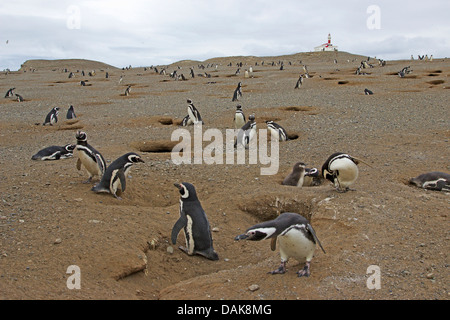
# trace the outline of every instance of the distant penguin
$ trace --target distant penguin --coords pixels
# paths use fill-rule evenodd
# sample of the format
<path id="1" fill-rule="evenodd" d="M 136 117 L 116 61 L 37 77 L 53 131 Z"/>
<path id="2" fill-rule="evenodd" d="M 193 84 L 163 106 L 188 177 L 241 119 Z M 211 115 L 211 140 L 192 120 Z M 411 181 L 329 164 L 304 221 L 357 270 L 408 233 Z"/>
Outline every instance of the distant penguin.
<path id="1" fill-rule="evenodd" d="M 32 156 L 31 160 L 39 160 L 43 161 L 50 160 L 56 160 L 69 158 L 73 157 L 73 150 L 74 150 L 76 146 L 71 144 L 68 144 L 64 146 L 52 146 L 42 149 Z"/>
<path id="2" fill-rule="evenodd" d="M 300 88 L 300 87 L 303 83 L 303 75 L 301 74 L 298 79 L 296 83 L 295 88 L 296 89 Z"/>
<path id="3" fill-rule="evenodd" d="M 189 114 L 187 115 L 183 118 L 181 122 L 181 126 L 186 126 L 193 125 L 193 123 L 189 115 Z"/>
<path id="4" fill-rule="evenodd" d="M 281 126 L 273 121 L 266 121 L 266 124 L 270 132 L 272 137 L 277 140 L 281 141 L 285 141 L 289 140 L 288 135 L 285 129 Z"/>
<path id="5" fill-rule="evenodd" d="M 359 162 L 364 162 L 361 160 L 344 153 L 336 152 L 331 155 L 325 162 L 322 167 L 322 174 L 323 178 L 328 180 L 332 182 L 338 192 L 345 192 L 349 190 L 351 185 L 357 180 L 359 172 L 358 167 Z"/>
<path id="6" fill-rule="evenodd" d="M 308 220 L 299 214 L 290 212 L 281 213 L 276 219 L 257 224 L 247 229 L 245 233 L 235 237 L 235 240 L 244 240 L 258 241 L 266 239 L 271 239 L 271 250 L 275 251 L 277 240 L 279 246 L 281 261 L 279 268 L 268 273 L 273 274 L 284 274 L 286 271 L 286 264 L 291 257 L 296 259 L 300 263 L 305 262 L 305 267 L 297 272 L 298 277 L 307 277 L 311 275 L 310 266 L 316 247 L 317 243 L 325 254 L 325 252 L 313 228 Z"/>
<path id="7" fill-rule="evenodd" d="M 242 84 L 243 83 L 239 82 L 234 92 L 232 100 L 234 103 L 234 101 L 238 101 L 241 96 L 242 98 Z"/>
<path id="8" fill-rule="evenodd" d="M 87 134 L 82 131 L 77 131 L 76 135 L 77 143 L 76 149 L 78 154 L 78 158 L 76 166 L 78 170 L 81 170 L 81 164 L 85 167 L 89 175 L 89 179 L 82 183 L 89 183 L 95 175 L 101 178 L 106 169 L 106 163 L 102 155 L 93 147 L 87 142 Z"/>
<path id="9" fill-rule="evenodd" d="M 59 107 L 55 107 L 51 109 L 51 110 L 47 115 L 43 124 L 44 125 L 48 125 L 46 124 L 52 125 L 56 123 L 57 123 L 58 119 L 59 112 L 60 108 Z"/>
<path id="10" fill-rule="evenodd" d="M 131 91 L 131 85 L 129 85 L 126 89 L 124 94 L 125 96 L 129 96 Z"/>
<path id="11" fill-rule="evenodd" d="M 305 175 L 305 171 L 306 165 L 302 162 L 297 162 L 293 167 L 291 173 L 283 180 L 282 185 L 293 186 L 302 187 L 303 185 Z"/>
<path id="12" fill-rule="evenodd" d="M 76 115 L 75 114 L 73 105 L 70 105 L 67 112 L 66 117 L 66 119 L 72 119 L 76 118 Z"/>
<path id="13" fill-rule="evenodd" d="M 11 88 L 6 92 L 5 97 L 5 98 L 9 97 L 14 96 L 14 92 L 15 88 Z"/>
<path id="14" fill-rule="evenodd" d="M 418 187 L 430 190 L 439 191 L 445 191 L 450 192 L 450 174 L 437 171 L 433 171 L 435 172 L 430 172 L 422 174 L 416 177 L 410 179 L 409 183 Z"/>
<path id="15" fill-rule="evenodd" d="M 238 145 L 242 146 L 246 149 L 248 149 L 250 141 L 256 136 L 256 126 L 255 117 L 254 115 L 250 115 L 248 120 L 246 124 L 239 130 L 237 134 L 237 138 L 235 144 L 235 148 L 239 146 Z"/>
<path id="16" fill-rule="evenodd" d="M 197 254 L 205 257 L 211 260 L 216 260 L 220 259 L 213 247 L 213 241 L 209 222 L 196 193 L 195 187 L 189 183 L 184 182 L 179 184 L 174 184 L 178 189 L 180 193 L 180 217 L 173 226 L 171 234 L 171 240 L 172 244 L 176 244 L 178 234 L 183 228 L 186 242 L 186 247 L 178 247 L 183 251 L 189 255 L 193 255 Z"/>
<path id="17" fill-rule="evenodd" d="M 194 105 L 191 99 L 189 99 L 187 100 L 188 106 L 188 114 L 190 118 L 194 125 L 197 124 L 204 124 L 204 123 L 200 114 L 200 113 Z"/>
<path id="18" fill-rule="evenodd" d="M 245 115 L 242 109 L 242 107 L 241 105 L 237 105 L 234 117 L 234 125 L 235 129 L 239 129 L 243 127 L 245 125 L 246 121 Z"/>
<path id="19" fill-rule="evenodd" d="M 366 88 L 364 91 L 365 95 L 373 95 L 373 92 L 370 90 Z"/>
<path id="20" fill-rule="evenodd" d="M 132 165 L 139 162 L 144 162 L 140 156 L 133 152 L 125 154 L 118 158 L 108 166 L 99 183 L 94 186 L 91 190 L 97 193 L 110 193 L 116 198 L 120 200 L 121 199 L 117 192 L 122 193 L 126 190 L 126 178 L 129 172 Z"/>
<path id="21" fill-rule="evenodd" d="M 15 94 L 18 102 L 23 102 L 24 100 L 24 99 L 21 95 L 17 94 Z"/>

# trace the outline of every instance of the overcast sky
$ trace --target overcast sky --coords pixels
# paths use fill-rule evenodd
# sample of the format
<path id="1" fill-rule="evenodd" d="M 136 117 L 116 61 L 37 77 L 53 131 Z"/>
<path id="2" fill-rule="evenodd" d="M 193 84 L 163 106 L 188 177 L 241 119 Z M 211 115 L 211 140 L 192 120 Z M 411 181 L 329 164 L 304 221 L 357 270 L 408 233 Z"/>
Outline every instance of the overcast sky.
<path id="1" fill-rule="evenodd" d="M 373 56 L 387 60 L 398 59 L 409 59 L 411 55 L 433 54 L 434 58 L 450 56 L 450 0 L 371 1 L 301 0 L 111 0 L 82 1 L 50 0 L 45 1 L 27 0 L 2 1 L 0 5 L 0 69 L 18 70 L 23 62 L 30 59 L 61 59 L 78 58 L 102 61 L 117 67 L 161 65 L 187 59 L 202 61 L 214 57 L 246 55 L 261 56 L 273 56 L 313 51 L 314 47 L 326 42 L 328 33 L 332 34 L 332 43 L 338 46 L 340 51 Z"/>

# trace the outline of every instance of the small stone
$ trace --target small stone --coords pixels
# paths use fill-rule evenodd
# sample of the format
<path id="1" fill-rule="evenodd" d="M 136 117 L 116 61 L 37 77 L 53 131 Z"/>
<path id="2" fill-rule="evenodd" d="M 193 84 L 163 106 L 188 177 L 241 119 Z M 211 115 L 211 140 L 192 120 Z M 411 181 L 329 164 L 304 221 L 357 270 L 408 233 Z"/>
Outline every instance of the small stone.
<path id="1" fill-rule="evenodd" d="M 434 274 L 432 273 L 428 273 L 426 277 L 428 278 L 426 279 L 434 279 Z"/>
<path id="2" fill-rule="evenodd" d="M 255 284 L 253 284 L 249 286 L 248 289 L 253 292 L 259 289 L 259 285 Z"/>
<path id="3" fill-rule="evenodd" d="M 56 240 L 55 238 L 54 244 L 60 244 L 62 241 L 62 239 L 58 238 Z"/>
<path id="4" fill-rule="evenodd" d="M 172 246 L 169 246 L 167 247 L 167 251 L 169 254 L 173 254 L 173 250 L 174 251 Z"/>
<path id="5" fill-rule="evenodd" d="M 219 228 L 217 227 L 215 227 L 211 230 L 214 232 L 219 232 Z"/>

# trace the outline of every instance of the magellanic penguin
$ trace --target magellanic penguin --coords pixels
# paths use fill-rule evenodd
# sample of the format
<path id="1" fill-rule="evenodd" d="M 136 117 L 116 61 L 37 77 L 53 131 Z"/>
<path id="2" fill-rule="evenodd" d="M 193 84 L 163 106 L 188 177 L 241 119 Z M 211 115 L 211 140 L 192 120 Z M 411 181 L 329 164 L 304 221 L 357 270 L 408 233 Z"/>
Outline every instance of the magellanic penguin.
<path id="1" fill-rule="evenodd" d="M 56 160 L 69 158 L 73 157 L 73 150 L 74 150 L 76 146 L 72 144 L 67 144 L 64 146 L 50 146 L 42 149 L 32 156 L 31 160 L 43 160 L 41 161 L 50 160 Z"/>
<path id="2" fill-rule="evenodd" d="M 273 121 L 266 121 L 266 124 L 270 132 L 272 137 L 277 140 L 281 141 L 285 141 L 289 140 L 288 135 L 285 129 L 281 126 Z"/>
<path id="3" fill-rule="evenodd" d="M 358 167 L 359 162 L 364 162 L 361 160 L 344 153 L 338 152 L 331 155 L 325 162 L 322 167 L 322 174 L 323 178 L 328 180 L 332 182 L 336 188 L 337 192 L 345 192 L 349 190 L 351 185 L 357 180 L 359 172 Z"/>
<path id="4" fill-rule="evenodd" d="M 248 120 L 246 124 L 238 131 L 237 136 L 235 143 L 235 148 L 239 145 L 243 146 L 246 149 L 248 149 L 250 141 L 256 136 L 256 126 L 255 117 L 252 113 L 252 115 L 250 115 Z"/>
<path id="5" fill-rule="evenodd" d="M 422 174 L 409 180 L 409 183 L 418 187 L 430 190 L 439 191 L 445 191 L 450 192 L 450 174 L 444 172 L 434 171 L 435 172 L 430 172 Z"/>
<path id="6" fill-rule="evenodd" d="M 232 100 L 233 102 L 239 100 L 240 97 L 242 97 L 242 84 L 243 83 L 239 82 L 234 92 Z"/>
<path id="7" fill-rule="evenodd" d="M 60 108 L 59 107 L 55 107 L 51 109 L 51 110 L 47 115 L 43 124 L 43 125 L 50 124 L 48 125 L 52 125 L 56 123 L 57 123 L 58 119 L 59 112 Z"/>
<path id="8" fill-rule="evenodd" d="M 66 115 L 66 119 L 72 119 L 76 118 L 76 115 L 75 114 L 73 105 L 70 105 Z"/>
<path id="9" fill-rule="evenodd" d="M 190 119 L 193 123 L 194 125 L 199 124 L 204 124 L 204 123 L 200 114 L 200 113 L 194 105 L 191 99 L 189 99 L 187 100 L 188 106 L 188 114 Z"/>
<path id="10" fill-rule="evenodd" d="M 5 98 L 9 97 L 14 96 L 14 92 L 15 88 L 11 88 L 6 92 L 5 97 Z"/>
<path id="11" fill-rule="evenodd" d="M 100 182 L 95 185 L 91 190 L 97 193 L 109 193 L 113 195 L 116 199 L 121 199 L 117 192 L 123 193 L 126 188 L 126 177 L 127 177 L 132 165 L 139 162 L 144 162 L 140 156 L 133 152 L 125 154 L 118 158 L 109 165 L 106 170 L 102 177 Z M 119 184 L 121 188 L 119 189 Z"/>
<path id="12" fill-rule="evenodd" d="M 245 115 L 242 109 L 242 107 L 241 105 L 237 105 L 234 117 L 234 123 L 235 129 L 239 129 L 243 127 L 245 125 L 246 121 Z"/>
<path id="13" fill-rule="evenodd" d="M 272 274 L 282 274 L 286 272 L 286 264 L 291 257 L 300 262 L 305 262 L 305 267 L 297 272 L 299 277 L 304 276 L 308 277 L 310 274 L 310 266 L 315 250 L 317 243 L 325 254 L 325 252 L 313 228 L 308 220 L 299 214 L 288 212 L 280 214 L 276 219 L 257 224 L 247 229 L 245 233 L 235 237 L 235 240 L 248 240 L 257 241 L 267 239 L 271 239 L 271 248 L 273 252 L 276 248 L 276 242 L 278 241 L 281 259 L 281 264 L 278 269 L 268 272 Z"/>
<path id="14" fill-rule="evenodd" d="M 298 79 L 296 83 L 295 88 L 296 89 L 300 88 L 300 87 L 303 83 L 303 74 L 301 74 Z"/>
<path id="15" fill-rule="evenodd" d="M 282 185 L 284 185 L 302 187 L 303 185 L 305 174 L 306 165 L 302 162 L 297 162 L 293 167 L 291 173 L 283 180 Z"/>
<path id="16" fill-rule="evenodd" d="M 373 92 L 370 90 L 366 88 L 364 91 L 365 95 L 373 95 Z"/>
<path id="17" fill-rule="evenodd" d="M 23 102 L 24 100 L 24 99 L 21 95 L 17 94 L 15 94 L 18 102 Z"/>
<path id="18" fill-rule="evenodd" d="M 305 174 L 303 184 L 303 186 L 317 186 L 321 185 L 324 179 L 323 178 L 320 174 L 319 170 L 316 168 L 305 168 Z"/>
<path id="19" fill-rule="evenodd" d="M 84 181 L 84 183 L 89 183 L 95 175 L 101 178 L 106 169 L 106 163 L 102 155 L 93 147 L 87 143 L 87 134 L 82 131 L 77 131 L 76 135 L 77 143 L 76 149 L 78 154 L 78 158 L 76 166 L 79 171 L 82 164 L 88 172 L 89 176 L 88 180 Z"/>
<path id="20" fill-rule="evenodd" d="M 207 217 L 197 196 L 195 188 L 192 184 L 184 182 L 179 184 L 173 184 L 179 189 L 180 195 L 180 217 L 172 228 L 171 237 L 172 244 L 176 244 L 178 233 L 184 228 L 186 243 L 186 247 L 179 246 L 180 249 L 189 255 L 200 255 L 212 260 L 216 260 L 220 259 L 213 247 L 213 242 L 209 223 Z"/>

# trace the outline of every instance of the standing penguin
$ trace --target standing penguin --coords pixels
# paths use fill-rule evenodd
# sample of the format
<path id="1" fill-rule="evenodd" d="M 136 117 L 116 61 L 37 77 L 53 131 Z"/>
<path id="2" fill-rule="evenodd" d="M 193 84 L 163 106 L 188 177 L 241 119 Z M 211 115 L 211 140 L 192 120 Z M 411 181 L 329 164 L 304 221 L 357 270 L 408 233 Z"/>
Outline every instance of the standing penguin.
<path id="1" fill-rule="evenodd" d="M 322 176 L 333 183 L 335 187 L 338 192 L 345 192 L 350 190 L 350 186 L 355 182 L 358 177 L 359 170 L 357 165 L 363 161 L 344 153 L 338 152 L 332 154 L 325 162 L 322 167 Z"/>
<path id="2" fill-rule="evenodd" d="M 78 158 L 76 166 L 79 171 L 82 164 L 88 172 L 89 176 L 88 180 L 87 180 L 82 183 L 89 183 L 95 175 L 101 178 L 106 169 L 106 163 L 102 155 L 93 147 L 87 143 L 87 134 L 82 131 L 77 131 L 76 135 L 77 143 L 76 149 L 78 152 Z"/>
<path id="3" fill-rule="evenodd" d="M 51 110 L 47 115 L 43 124 L 43 125 L 50 124 L 48 125 L 52 125 L 56 123 L 57 123 L 58 119 L 59 112 L 60 108 L 59 107 L 55 107 L 51 109 Z"/>
<path id="4" fill-rule="evenodd" d="M 14 92 L 15 88 L 11 88 L 6 92 L 5 97 L 6 98 L 14 95 Z"/>
<path id="5" fill-rule="evenodd" d="M 243 127 L 244 126 L 246 122 L 245 115 L 242 109 L 242 107 L 241 105 L 237 105 L 234 117 L 234 123 L 235 129 L 239 129 Z"/>
<path id="6" fill-rule="evenodd" d="M 249 146 L 250 141 L 252 140 L 255 135 L 256 137 L 256 126 L 255 117 L 253 114 L 249 116 L 249 119 L 245 125 L 239 130 L 237 134 L 237 138 L 234 146 L 235 148 L 239 145 L 240 145 L 247 149 Z"/>
<path id="7" fill-rule="evenodd" d="M 75 114 L 73 105 L 70 105 L 66 115 L 66 119 L 72 119 L 76 118 L 76 115 Z"/>
<path id="8" fill-rule="evenodd" d="M 106 170 L 102 177 L 100 182 L 94 186 L 91 190 L 97 193 L 108 193 L 112 194 L 115 198 L 121 200 L 120 196 L 117 195 L 118 191 L 121 193 L 125 191 L 126 185 L 126 178 L 132 165 L 139 162 L 144 162 L 140 156 L 134 152 L 130 152 L 121 156 L 109 165 Z M 120 184 L 121 188 L 119 191 L 119 185 Z"/>
<path id="9" fill-rule="evenodd" d="M 191 99 L 189 99 L 187 100 L 188 106 L 188 114 L 190 119 L 193 123 L 194 125 L 197 124 L 204 124 L 204 123 L 200 114 L 200 113 L 194 105 Z"/>
<path id="10" fill-rule="evenodd" d="M 242 97 L 242 84 L 243 83 L 239 82 L 234 92 L 232 100 L 233 102 L 239 100 L 240 97 Z"/>
<path id="11" fill-rule="evenodd" d="M 179 189 L 180 195 L 180 217 L 172 228 L 171 237 L 172 244 L 176 244 L 177 237 L 182 228 L 184 228 L 186 243 L 186 247 L 179 246 L 180 249 L 189 255 L 197 254 L 205 257 L 211 260 L 218 260 L 219 258 L 213 247 L 213 242 L 209 223 L 205 213 L 197 196 L 195 188 L 192 184 L 184 182 L 179 184 L 173 184 Z"/>
<path id="12" fill-rule="evenodd" d="M 266 121 L 267 126 L 271 133 L 271 136 L 277 140 L 281 141 L 285 141 L 289 140 L 286 130 L 281 126 L 273 121 Z"/>
<path id="13" fill-rule="evenodd" d="M 281 214 L 275 219 L 257 224 L 247 229 L 245 233 L 235 237 L 235 240 L 248 240 L 257 241 L 267 239 L 271 239 L 271 250 L 275 251 L 277 239 L 280 249 L 281 263 L 278 269 L 268 273 L 273 274 L 282 274 L 286 272 L 286 264 L 291 256 L 300 262 L 305 262 L 305 267 L 297 272 L 298 277 L 305 276 L 310 276 L 310 266 L 315 250 L 317 243 L 325 254 L 325 252 L 313 228 L 307 219 L 296 213 L 286 212 Z"/>
<path id="14" fill-rule="evenodd" d="M 366 88 L 364 91 L 365 95 L 373 95 L 373 92 L 370 90 Z"/>
<path id="15" fill-rule="evenodd" d="M 300 88 L 301 84 L 302 86 L 303 80 L 303 74 L 301 74 L 298 79 L 296 83 L 295 88 L 296 89 Z"/>

